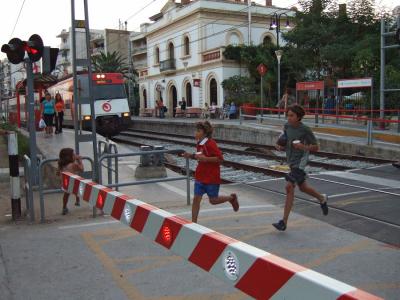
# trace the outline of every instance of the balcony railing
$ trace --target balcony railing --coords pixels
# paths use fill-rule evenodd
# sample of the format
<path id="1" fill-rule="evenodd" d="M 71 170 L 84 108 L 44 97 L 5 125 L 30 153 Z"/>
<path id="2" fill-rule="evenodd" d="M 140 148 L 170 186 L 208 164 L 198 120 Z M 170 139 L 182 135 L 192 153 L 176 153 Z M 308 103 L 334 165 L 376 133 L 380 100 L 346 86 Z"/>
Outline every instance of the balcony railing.
<path id="1" fill-rule="evenodd" d="M 160 62 L 160 72 L 163 72 L 176 70 L 176 60 L 174 59 L 169 59 Z"/>
<path id="2" fill-rule="evenodd" d="M 139 47 L 135 47 L 133 48 L 133 52 L 134 56 L 136 54 L 143 53 L 147 52 L 147 46 L 141 46 Z"/>

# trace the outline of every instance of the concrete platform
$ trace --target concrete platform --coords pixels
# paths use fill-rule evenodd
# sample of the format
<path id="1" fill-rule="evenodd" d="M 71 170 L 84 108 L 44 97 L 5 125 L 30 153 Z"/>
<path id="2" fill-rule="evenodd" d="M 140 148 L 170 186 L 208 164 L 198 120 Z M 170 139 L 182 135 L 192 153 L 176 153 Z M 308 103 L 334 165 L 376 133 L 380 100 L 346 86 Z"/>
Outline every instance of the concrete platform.
<path id="1" fill-rule="evenodd" d="M 393 160 L 400 159 L 400 134 L 389 132 L 385 133 L 391 138 L 386 140 L 375 140 L 373 145 L 367 145 L 366 135 L 354 135 L 354 130 L 350 130 L 338 129 L 334 127 L 326 128 L 311 126 L 320 143 L 321 151 L 357 155 L 362 155 L 372 157 L 383 158 Z M 262 124 L 253 120 L 249 120 L 240 125 L 238 120 L 224 120 L 212 119 L 211 122 L 214 126 L 214 137 L 223 140 L 257 144 L 273 145 L 279 135 L 282 131 L 283 120 L 264 121 Z M 186 119 L 182 118 L 170 119 L 147 118 L 143 117 L 134 117 L 132 128 L 135 129 L 152 131 L 160 133 L 172 133 L 193 136 L 194 130 L 194 124 L 202 119 Z"/>
<path id="2" fill-rule="evenodd" d="M 0 286 L 5 295 L 11 295 L 12 299 L 208 299 L 249 299 L 244 295 L 206 273 L 116 222 L 108 217 L 91 218 L 91 210 L 85 205 L 76 208 L 70 203 L 70 215 L 61 216 L 61 195 L 46 196 L 46 210 L 49 220 L 47 224 L 28 225 L 24 222 L 12 223 L 6 219 L 0 219 Z M 201 224 L 272 253 L 308 267 L 387 299 L 397 299 L 400 292 L 400 244 L 390 245 L 333 225 L 340 222 L 365 227 L 362 220 L 353 215 L 347 216 L 333 209 L 327 218 L 322 215 L 319 207 L 298 198 L 286 232 L 277 232 L 270 224 L 281 217 L 284 203 L 280 181 L 268 183 L 269 191 L 261 188 L 265 183 L 255 183 L 251 185 L 234 185 L 222 186 L 221 194 L 238 193 L 241 205 L 240 212 L 234 213 L 230 205 L 212 206 L 204 199 L 199 220 Z M 186 206 L 185 182 L 171 182 L 123 188 L 122 191 L 139 199 L 190 219 L 190 207 Z M 62 147 L 73 145 L 73 132 L 67 130 L 64 134 L 48 139 L 38 136 L 38 144 L 42 153 L 47 157 L 54 157 Z M 121 159 L 120 180 L 132 180 L 137 160 L 132 158 Z M 131 147 L 117 145 L 120 152 L 134 151 Z M 354 191 L 353 189 L 344 190 L 337 188 L 331 192 L 336 194 Z M 378 188 L 388 187 L 389 181 L 373 184 Z M 386 235 L 399 236 L 399 231 L 392 228 Z M 3 201 L 6 186 L 0 186 Z M 338 202 L 341 197 L 333 197 L 331 202 Z M 363 180 L 357 184 L 371 185 Z M 385 216 L 391 220 L 395 220 L 395 216 Z M 372 231 L 377 227 L 373 226 L 366 231 Z M 324 174 L 324 179 L 334 175 Z M 83 147 L 82 156 L 87 151 Z M 388 174 L 386 180 L 392 180 Z M 38 196 L 35 203 L 38 208 Z M 385 172 L 378 169 L 374 172 Z"/>

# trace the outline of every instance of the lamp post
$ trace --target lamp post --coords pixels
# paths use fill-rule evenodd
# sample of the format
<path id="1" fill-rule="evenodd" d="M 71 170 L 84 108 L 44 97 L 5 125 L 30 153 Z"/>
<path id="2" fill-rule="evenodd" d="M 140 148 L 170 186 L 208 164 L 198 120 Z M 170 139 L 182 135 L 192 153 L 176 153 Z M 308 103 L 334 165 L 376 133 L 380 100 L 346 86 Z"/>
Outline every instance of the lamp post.
<path id="1" fill-rule="evenodd" d="M 270 26 L 269 30 L 276 30 L 277 48 L 278 48 L 275 52 L 277 58 L 278 64 L 278 82 L 277 103 L 279 103 L 280 99 L 280 61 L 283 54 L 283 51 L 279 49 L 280 48 L 279 42 L 280 38 L 279 39 L 279 34 L 281 31 L 281 17 L 284 16 L 286 17 L 286 22 L 285 29 L 290 29 L 291 27 L 289 21 L 288 15 L 286 13 L 282 13 L 280 14 L 274 13 L 271 18 Z M 278 114 L 278 115 L 280 119 L 280 110 Z"/>
<path id="2" fill-rule="evenodd" d="M 271 18 L 270 27 L 269 29 L 272 30 L 276 30 L 277 46 L 278 50 L 279 48 L 279 34 L 281 31 L 281 17 L 284 16 L 286 17 L 286 22 L 285 29 L 290 29 L 291 27 L 289 22 L 289 18 L 287 14 L 286 13 L 282 13 L 280 14 L 274 13 Z"/>
<path id="3" fill-rule="evenodd" d="M 278 82 L 277 99 L 277 103 L 279 103 L 281 97 L 280 96 L 280 64 L 281 58 L 283 54 L 283 50 L 276 50 L 275 53 L 277 58 L 278 64 Z M 278 113 L 279 119 L 280 117 L 280 109 Z"/>

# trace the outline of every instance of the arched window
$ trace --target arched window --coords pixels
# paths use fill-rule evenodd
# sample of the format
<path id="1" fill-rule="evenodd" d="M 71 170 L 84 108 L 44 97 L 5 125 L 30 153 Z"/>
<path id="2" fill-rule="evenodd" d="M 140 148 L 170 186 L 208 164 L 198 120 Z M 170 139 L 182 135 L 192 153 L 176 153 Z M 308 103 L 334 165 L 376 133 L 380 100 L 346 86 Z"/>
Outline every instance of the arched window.
<path id="1" fill-rule="evenodd" d="M 175 58 L 174 51 L 174 44 L 171 42 L 168 47 L 169 51 L 168 50 L 169 54 L 169 59 L 173 60 Z"/>
<path id="2" fill-rule="evenodd" d="M 190 55 L 190 41 L 188 36 L 185 36 L 184 41 L 184 54 L 185 56 Z"/>
<path id="3" fill-rule="evenodd" d="M 155 64 L 159 64 L 160 62 L 160 54 L 159 47 L 156 47 L 155 50 Z"/>
<path id="4" fill-rule="evenodd" d="M 210 82 L 210 105 L 214 104 L 217 105 L 218 105 L 218 93 L 217 80 L 216 82 L 215 78 L 212 78 Z"/>
<path id="5" fill-rule="evenodd" d="M 230 44 L 233 45 L 239 45 L 240 43 L 240 38 L 238 34 L 234 32 L 234 34 L 233 32 L 230 36 Z"/>
<path id="6" fill-rule="evenodd" d="M 270 36 L 265 36 L 263 40 L 263 46 L 266 47 L 271 45 L 272 44 L 272 40 Z"/>
<path id="7" fill-rule="evenodd" d="M 147 92 L 145 88 L 143 91 L 143 100 L 144 108 L 147 108 Z"/>
<path id="8" fill-rule="evenodd" d="M 187 107 L 191 107 L 193 106 L 192 103 L 192 87 L 190 82 L 188 82 L 187 84 L 186 82 L 185 91 L 186 97 Z"/>

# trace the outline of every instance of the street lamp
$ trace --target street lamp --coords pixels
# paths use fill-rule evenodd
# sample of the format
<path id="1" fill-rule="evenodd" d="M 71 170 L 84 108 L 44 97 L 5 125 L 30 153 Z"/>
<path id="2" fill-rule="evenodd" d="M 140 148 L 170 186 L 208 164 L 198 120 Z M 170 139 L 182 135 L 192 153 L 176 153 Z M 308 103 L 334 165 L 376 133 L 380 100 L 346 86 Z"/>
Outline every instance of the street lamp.
<path id="1" fill-rule="evenodd" d="M 278 99 L 277 103 L 279 104 L 280 98 L 280 64 L 281 58 L 283 54 L 283 50 L 276 50 L 275 53 L 277 58 L 278 64 L 278 84 L 277 99 Z M 280 117 L 280 109 L 279 111 L 279 119 Z M 280 108 L 279 106 L 278 108 Z"/>
<path id="2" fill-rule="evenodd" d="M 279 50 L 279 34 L 281 31 L 281 17 L 283 16 L 287 17 L 286 18 L 285 30 L 286 28 L 287 30 L 291 28 L 288 15 L 286 13 L 282 13 L 280 14 L 274 13 L 271 18 L 270 25 L 270 30 L 276 30 L 277 46 Z"/>

